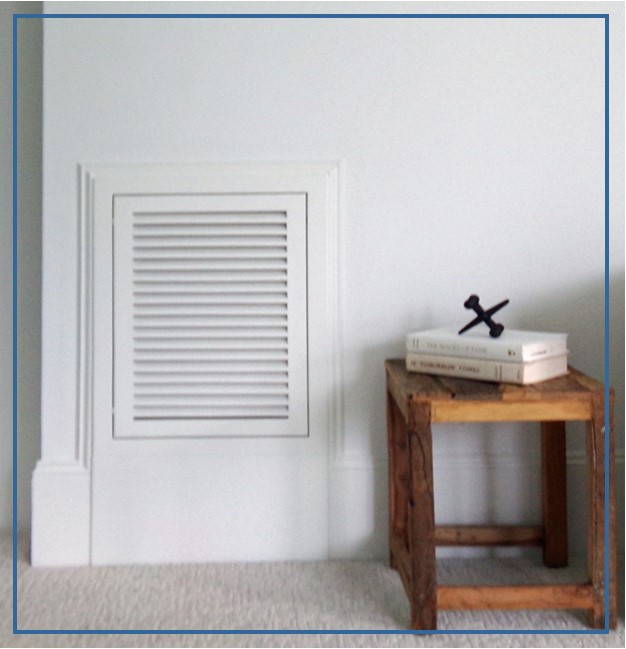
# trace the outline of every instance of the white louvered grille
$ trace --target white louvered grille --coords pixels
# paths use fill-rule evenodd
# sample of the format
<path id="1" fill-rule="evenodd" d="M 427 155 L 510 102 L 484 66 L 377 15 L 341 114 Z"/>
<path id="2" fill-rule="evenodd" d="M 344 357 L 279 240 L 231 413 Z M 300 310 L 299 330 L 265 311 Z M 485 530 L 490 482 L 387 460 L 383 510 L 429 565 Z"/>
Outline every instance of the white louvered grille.
<path id="1" fill-rule="evenodd" d="M 296 355 L 306 357 L 306 298 L 297 300 L 301 306 L 290 305 L 290 291 L 306 292 L 306 249 L 292 250 L 294 242 L 305 243 L 304 218 L 297 219 L 289 209 L 241 209 L 249 203 L 267 207 L 281 200 L 234 197 L 234 208 L 218 209 L 228 198 L 221 196 L 202 199 L 196 197 L 185 200 L 173 198 L 120 199 L 114 240 L 118 243 L 115 285 L 116 390 L 131 393 L 130 406 L 124 395 L 117 399 L 136 433 L 146 425 L 158 435 L 170 435 L 172 420 L 288 420 L 292 406 L 291 365 L 300 376 L 295 382 L 301 390 L 306 377 L 301 358 L 292 362 L 295 340 L 302 349 Z M 301 394 L 295 401 L 299 409 L 307 402 Z M 202 429 L 187 428 L 188 434 L 204 434 Z M 206 434 L 221 434 L 207 429 Z M 294 237 L 293 229 L 302 231 Z"/>
<path id="2" fill-rule="evenodd" d="M 133 300 L 134 418 L 229 417 L 287 417 L 289 404 L 288 341 L 287 225 L 286 212 L 173 214 L 136 212 L 133 225 Z"/>

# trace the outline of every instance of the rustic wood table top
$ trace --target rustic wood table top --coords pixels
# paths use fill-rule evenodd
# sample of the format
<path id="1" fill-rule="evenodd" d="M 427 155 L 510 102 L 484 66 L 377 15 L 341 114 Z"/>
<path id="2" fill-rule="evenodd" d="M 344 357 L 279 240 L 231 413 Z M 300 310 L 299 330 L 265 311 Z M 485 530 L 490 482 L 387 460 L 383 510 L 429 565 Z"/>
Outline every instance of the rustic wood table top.
<path id="1" fill-rule="evenodd" d="M 431 404 L 432 412 L 430 419 L 434 422 L 511 421 L 586 420 L 592 418 L 594 398 L 603 397 L 604 385 L 570 366 L 568 375 L 530 385 L 517 385 L 431 375 L 407 371 L 404 359 L 392 359 L 385 362 L 389 388 L 406 417 L 409 404 L 427 401 Z"/>

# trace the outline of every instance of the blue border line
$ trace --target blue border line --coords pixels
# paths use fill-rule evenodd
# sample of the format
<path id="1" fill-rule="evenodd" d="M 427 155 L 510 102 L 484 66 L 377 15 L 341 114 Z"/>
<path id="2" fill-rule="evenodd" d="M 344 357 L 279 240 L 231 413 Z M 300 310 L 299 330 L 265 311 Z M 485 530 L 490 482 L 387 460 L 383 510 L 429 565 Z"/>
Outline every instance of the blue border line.
<path id="1" fill-rule="evenodd" d="M 24 14 L 13 14 L 13 305 L 13 538 L 13 635 L 125 635 L 129 634 L 228 635 L 456 635 L 537 635 L 596 635 L 609 633 L 610 600 L 609 579 L 605 579 L 605 628 L 597 630 L 517 630 L 328 630 L 178 630 L 174 629 L 160 630 L 48 630 L 42 629 L 24 630 L 18 629 L 17 551 L 18 543 L 17 534 L 18 490 L 17 479 L 18 457 L 18 425 L 17 390 L 18 380 L 17 334 L 18 258 L 17 231 L 18 209 L 18 19 L 91 19 L 95 18 L 122 19 L 136 18 L 151 19 L 167 18 L 174 19 L 400 19 L 604 19 L 605 27 L 605 235 L 604 293 L 605 301 L 604 381 L 605 385 L 605 423 L 609 423 L 610 357 L 610 345 L 609 200 L 609 14 L 501 14 L 356 14 L 173 14 Z M 609 509 L 609 473 L 610 437 L 606 434 L 605 442 L 605 575 L 609 575 L 610 558 Z"/>
<path id="2" fill-rule="evenodd" d="M 13 275 L 12 290 L 12 341 L 13 345 L 12 356 L 13 386 L 12 397 L 13 447 L 12 451 L 13 469 L 12 495 L 13 507 L 13 623 L 14 634 L 17 629 L 17 557 L 18 505 L 17 501 L 18 493 L 17 477 L 18 457 L 17 429 L 18 425 L 18 403 L 17 399 L 18 385 L 17 327 L 18 285 L 18 242 L 17 235 L 18 227 L 17 223 L 18 203 L 18 166 L 17 162 L 18 150 L 18 94 L 17 90 L 18 78 L 18 53 L 17 49 L 18 35 L 18 20 L 14 14 L 13 19 L 13 59 L 12 63 L 13 77 L 13 131 L 12 135 L 13 147 L 13 168 L 12 189 L 13 193 L 12 210 L 12 243 L 13 247 L 12 268 Z"/>
<path id="3" fill-rule="evenodd" d="M 256 630 L 239 630 L 235 629 L 215 630 L 180 630 L 174 629 L 152 630 L 74 630 L 14 630 L 14 635 L 203 635 L 207 636 L 220 635 L 379 635 L 540 635 L 603 635 L 607 633 L 601 630 L 505 630 L 373 630 L 369 629 L 341 630 L 322 629 L 316 630 L 284 630 L 280 629 Z"/>
<path id="4" fill-rule="evenodd" d="M 605 626 L 608 633 L 610 618 L 610 555 L 610 451 L 610 307 L 610 217 L 610 189 L 609 166 L 610 159 L 609 114 L 610 83 L 609 68 L 609 15 L 605 19 L 605 164 L 605 287 L 604 303 L 605 308 L 604 367 L 604 415 L 605 427 L 604 452 L 605 476 L 604 492 L 605 496 L 604 511 L 605 554 L 604 558 L 605 592 L 604 604 Z"/>
<path id="5" fill-rule="evenodd" d="M 512 14 L 495 13 L 475 14 L 416 14 L 412 13 L 400 14 L 380 14 L 336 13 L 302 14 L 279 13 L 269 14 L 265 13 L 235 14 L 226 13 L 222 14 L 205 13 L 189 14 L 133 14 L 129 13 L 113 14 L 88 13 L 82 14 L 25 14 L 14 14 L 16 18 L 87 19 L 95 18 L 116 19 L 158 19 L 162 18 L 177 19 L 204 19 L 208 18 L 225 19 L 384 19 L 517 19 L 521 18 L 530 19 L 573 19 L 608 18 L 608 14 L 598 14 L 594 13 L 582 14 Z"/>

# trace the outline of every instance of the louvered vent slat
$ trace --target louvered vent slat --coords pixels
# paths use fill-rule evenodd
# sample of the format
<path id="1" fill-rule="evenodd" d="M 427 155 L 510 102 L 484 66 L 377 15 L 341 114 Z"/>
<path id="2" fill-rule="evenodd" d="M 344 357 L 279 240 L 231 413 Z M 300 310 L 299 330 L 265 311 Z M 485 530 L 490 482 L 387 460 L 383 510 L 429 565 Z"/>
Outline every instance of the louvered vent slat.
<path id="1" fill-rule="evenodd" d="M 168 271 L 168 276 L 164 277 L 157 273 L 151 273 L 147 271 L 137 271 L 136 275 L 135 286 L 142 287 L 156 285 L 172 285 L 179 286 L 183 284 L 191 287 L 197 284 L 222 284 L 227 282 L 234 285 L 238 285 L 245 282 L 260 283 L 271 281 L 276 282 L 282 282 L 286 280 L 287 274 L 286 268 L 266 271 L 255 270 L 221 271 L 213 269 L 211 274 L 212 282 L 207 282 L 207 276 L 205 272 L 185 271 L 176 272 Z"/>
<path id="2" fill-rule="evenodd" d="M 287 363 L 283 361 L 267 362 L 256 362 L 252 368 L 248 363 L 233 361 L 227 363 L 198 361 L 192 364 L 188 363 L 178 368 L 167 362 L 153 362 L 149 366 L 145 364 L 136 368 L 135 374 L 136 378 L 149 375 L 158 375 L 166 377 L 178 377 L 182 375 L 191 376 L 197 376 L 216 373 L 240 374 L 242 378 L 252 375 L 261 374 L 266 372 L 279 373 L 284 377 L 287 370 Z M 221 381 L 221 377 L 213 377 L 209 380 Z"/>
<path id="3" fill-rule="evenodd" d="M 228 212 L 211 211 L 210 222 L 206 218 L 206 212 L 200 211 L 178 211 L 172 210 L 151 212 L 134 210 L 134 225 L 139 225 L 152 223 L 166 227 L 174 227 L 182 225 L 197 224 L 208 226 L 214 226 L 222 224 L 233 224 L 237 226 L 254 226 L 270 224 L 277 224 L 285 226 L 285 222 L 281 212 L 266 212 L 237 210 Z"/>
<path id="4" fill-rule="evenodd" d="M 257 327 L 265 329 L 269 327 L 280 325 L 287 325 L 287 320 L 285 316 L 279 315 L 280 316 L 256 317 L 246 317 L 244 322 L 243 316 L 237 317 L 198 317 L 194 318 L 182 316 L 176 317 L 168 317 L 144 319 L 137 323 L 135 331 L 149 330 L 154 331 L 171 330 L 175 328 L 185 327 L 186 332 L 194 330 L 201 331 L 210 330 L 215 328 L 232 327 L 238 327 L 244 324 L 249 328 Z"/>
<path id="5" fill-rule="evenodd" d="M 225 276 L 229 273 L 241 275 L 245 273 L 272 271 L 283 271 L 286 275 L 287 267 L 286 259 L 262 259 L 224 258 L 218 259 L 214 258 L 196 259 L 179 258 L 175 259 L 149 259 L 135 260 L 136 266 L 137 281 L 141 281 L 144 276 L 157 276 L 164 278 L 174 271 L 179 271 L 189 273 L 195 273 L 222 272 Z"/>
<path id="6" fill-rule="evenodd" d="M 216 327 L 204 331 L 188 330 L 184 335 L 180 335 L 177 329 L 162 329 L 155 331 L 150 327 L 137 327 L 138 332 L 134 339 L 151 340 L 166 340 L 170 339 L 181 340 L 196 340 L 200 338 L 208 341 L 235 338 L 238 340 L 261 340 L 265 338 L 274 338 L 283 335 L 287 335 L 287 327 L 231 327 L 227 329 Z"/>
<path id="7" fill-rule="evenodd" d="M 176 370 L 168 366 L 162 367 L 154 366 L 148 369 L 139 367 L 135 373 L 135 378 L 137 382 L 151 379 L 165 381 L 174 381 L 179 382 L 186 377 L 192 381 L 205 380 L 205 378 L 222 383 L 230 381 L 238 381 L 242 383 L 255 382 L 264 382 L 268 380 L 270 375 L 285 381 L 286 364 L 281 362 L 275 363 L 255 363 L 254 369 L 250 369 L 245 363 L 227 363 L 229 364 L 211 363 L 208 368 L 202 368 L 203 363 L 198 363 L 194 369 L 188 367 Z"/>

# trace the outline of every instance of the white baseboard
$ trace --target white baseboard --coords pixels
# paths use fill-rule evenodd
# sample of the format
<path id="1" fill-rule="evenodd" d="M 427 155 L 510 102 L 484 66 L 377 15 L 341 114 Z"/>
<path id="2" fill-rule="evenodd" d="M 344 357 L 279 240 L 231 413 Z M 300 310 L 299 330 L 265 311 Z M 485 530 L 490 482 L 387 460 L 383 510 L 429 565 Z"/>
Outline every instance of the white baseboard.
<path id="1" fill-rule="evenodd" d="M 476 524 L 486 523 L 519 524 L 535 524 L 541 520 L 540 456 L 520 457 L 512 453 L 482 455 L 476 454 L 436 458 L 435 477 L 436 516 L 441 523 Z M 385 463 L 372 463 L 355 455 L 330 467 L 330 556 L 334 559 L 387 559 L 388 504 L 387 468 Z M 568 508 L 570 557 L 584 556 L 586 551 L 586 462 L 584 452 L 574 452 L 567 455 L 568 481 Z M 624 521 L 624 452 L 619 450 L 616 454 L 617 521 Z M 618 523 L 618 552 L 623 554 L 624 540 L 623 526 Z M 465 556 L 462 549 L 452 548 L 446 550 L 445 555 Z"/>
<path id="2" fill-rule="evenodd" d="M 32 491 L 31 562 L 33 566 L 81 566 L 90 564 L 90 483 L 88 470 L 77 462 L 56 463 L 39 461 L 33 474 Z"/>

